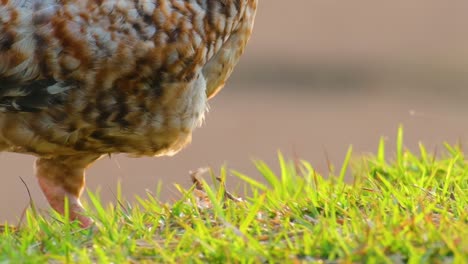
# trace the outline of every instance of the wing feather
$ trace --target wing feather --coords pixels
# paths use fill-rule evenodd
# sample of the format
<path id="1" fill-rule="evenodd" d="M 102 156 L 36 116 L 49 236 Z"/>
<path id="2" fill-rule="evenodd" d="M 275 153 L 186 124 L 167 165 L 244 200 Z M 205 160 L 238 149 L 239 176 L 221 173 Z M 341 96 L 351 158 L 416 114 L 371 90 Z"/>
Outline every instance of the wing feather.
<path id="1" fill-rule="evenodd" d="M 20 86 L 16 86 L 6 87 L 0 84 L 0 112 L 33 112 L 43 110 L 53 105 L 62 104 L 68 91 L 74 87 L 71 83 L 59 82 L 53 79 L 44 79 L 40 80 L 36 80 Z"/>
<path id="2" fill-rule="evenodd" d="M 54 103 L 58 103 L 63 96 L 60 92 L 65 92 L 71 86 L 67 83 L 56 80 L 52 77 L 43 75 L 46 70 L 38 55 L 44 52 L 42 40 L 37 34 L 37 28 L 48 21 L 54 14 L 57 9 L 56 0 L 11 0 L 0 2 L 0 112 L 25 112 L 38 111 L 47 107 Z"/>

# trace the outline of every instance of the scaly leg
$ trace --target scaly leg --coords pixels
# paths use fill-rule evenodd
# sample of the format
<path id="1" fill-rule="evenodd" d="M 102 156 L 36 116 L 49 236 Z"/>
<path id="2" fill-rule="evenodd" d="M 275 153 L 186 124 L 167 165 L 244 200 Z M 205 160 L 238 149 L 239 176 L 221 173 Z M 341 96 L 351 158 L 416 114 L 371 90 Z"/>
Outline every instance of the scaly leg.
<path id="1" fill-rule="evenodd" d="M 99 155 L 93 154 L 79 156 L 61 156 L 50 158 L 39 158 L 36 162 L 36 174 L 39 184 L 51 207 L 61 214 L 64 214 L 64 205 L 65 197 L 68 198 L 70 211 L 69 214 L 71 220 L 78 220 L 83 228 L 89 227 L 93 223 L 91 219 L 83 215 L 83 208 L 79 199 L 84 188 L 85 182 L 85 172 L 86 167 L 99 158 Z"/>

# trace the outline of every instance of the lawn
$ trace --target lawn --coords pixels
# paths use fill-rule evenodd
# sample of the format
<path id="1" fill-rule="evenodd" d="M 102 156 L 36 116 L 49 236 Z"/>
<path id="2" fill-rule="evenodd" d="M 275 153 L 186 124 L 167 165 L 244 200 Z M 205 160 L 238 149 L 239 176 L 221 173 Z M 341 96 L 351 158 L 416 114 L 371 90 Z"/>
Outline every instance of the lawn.
<path id="1" fill-rule="evenodd" d="M 403 131 L 400 128 L 394 157 L 386 157 L 385 140 L 381 141 L 375 156 L 355 157 L 350 149 L 343 165 L 326 175 L 319 175 L 308 161 L 286 159 L 279 155 L 280 170 L 276 173 L 260 160 L 255 163 L 264 180 L 258 181 L 237 171 L 223 168 L 219 171 L 207 173 L 196 172 L 192 174 L 194 185 L 189 191 L 179 188 L 183 198 L 172 204 L 159 202 L 156 190 L 132 204 L 125 201 L 118 192 L 114 205 L 103 205 L 97 195 L 90 192 L 87 208 L 97 225 L 92 229 L 80 229 L 78 225 L 55 213 L 49 215 L 39 214 L 31 207 L 18 226 L 3 225 L 0 232 L 0 263 L 74 262 L 83 263 L 149 263 L 153 262 L 202 263 L 210 262 L 219 263 L 351 263 L 355 262 L 384 263 L 465 263 L 468 259 L 468 165 L 461 147 L 447 145 L 443 154 L 433 155 L 421 144 L 417 155 L 403 148 Z M 229 191 L 229 180 L 233 176 L 245 181 L 245 192 L 233 195 Z"/>

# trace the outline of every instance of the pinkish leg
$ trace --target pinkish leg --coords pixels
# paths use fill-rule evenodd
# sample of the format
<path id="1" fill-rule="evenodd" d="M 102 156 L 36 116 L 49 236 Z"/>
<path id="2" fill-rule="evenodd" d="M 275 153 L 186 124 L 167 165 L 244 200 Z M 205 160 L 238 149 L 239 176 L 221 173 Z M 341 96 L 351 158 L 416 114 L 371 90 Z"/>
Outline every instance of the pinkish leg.
<path id="1" fill-rule="evenodd" d="M 85 168 L 98 158 L 100 156 L 93 154 L 83 156 L 64 156 L 49 158 L 41 158 L 36 161 L 36 174 L 39 184 L 51 207 L 61 214 L 64 214 L 64 205 L 65 197 L 68 197 L 70 211 L 69 214 L 71 220 L 78 220 L 82 227 L 88 227 L 93 223 L 91 219 L 83 215 L 83 208 L 79 199 L 84 188 L 85 184 Z"/>

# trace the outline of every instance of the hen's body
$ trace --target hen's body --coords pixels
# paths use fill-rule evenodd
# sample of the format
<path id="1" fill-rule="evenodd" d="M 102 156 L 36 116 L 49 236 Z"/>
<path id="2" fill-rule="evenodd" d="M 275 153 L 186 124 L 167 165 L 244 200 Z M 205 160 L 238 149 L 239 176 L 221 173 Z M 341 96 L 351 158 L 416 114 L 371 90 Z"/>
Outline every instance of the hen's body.
<path id="1" fill-rule="evenodd" d="M 128 153 L 134 155 L 172 155 L 190 141 L 192 130 L 201 123 L 209 98 L 222 88 L 242 53 L 252 30 L 258 0 L 64 0 L 0 0 L 0 150 L 34 154 L 39 157 L 36 167 L 39 182 L 52 207 L 63 213 L 64 196 L 69 197 L 72 207 L 71 216 L 80 220 L 85 227 L 91 222 L 81 215 L 79 199 L 84 183 L 84 168 L 104 154 L 113 153 Z"/>

